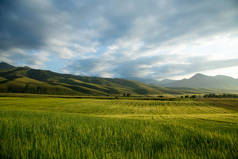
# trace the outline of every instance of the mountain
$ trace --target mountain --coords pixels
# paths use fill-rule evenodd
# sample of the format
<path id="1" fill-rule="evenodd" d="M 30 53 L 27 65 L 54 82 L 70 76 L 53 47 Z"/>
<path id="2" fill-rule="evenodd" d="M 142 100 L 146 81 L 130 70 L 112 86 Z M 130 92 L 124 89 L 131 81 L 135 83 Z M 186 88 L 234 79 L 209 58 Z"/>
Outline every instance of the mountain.
<path id="1" fill-rule="evenodd" d="M 0 65 L 0 72 L 2 70 L 6 70 L 13 69 L 15 67 L 11 65 L 4 62 L 1 62 Z"/>
<path id="2" fill-rule="evenodd" d="M 219 75 L 215 76 L 209 76 L 198 73 L 189 79 L 177 80 L 164 80 L 157 83 L 157 85 L 165 87 L 182 88 L 180 87 L 187 88 L 199 88 L 214 89 L 233 90 L 238 90 L 238 79 L 233 78 L 228 76 Z"/>
<path id="3" fill-rule="evenodd" d="M 133 95 L 146 95 L 170 93 L 180 93 L 181 91 L 155 86 L 145 84 L 135 81 L 116 78 L 110 78 L 90 77 L 56 73 L 51 71 L 35 69 L 28 67 L 15 67 L 6 63 L 1 62 L 0 67 L 0 92 L 23 93 L 56 94 L 79 95 L 117 95 L 125 93 L 129 93 Z"/>

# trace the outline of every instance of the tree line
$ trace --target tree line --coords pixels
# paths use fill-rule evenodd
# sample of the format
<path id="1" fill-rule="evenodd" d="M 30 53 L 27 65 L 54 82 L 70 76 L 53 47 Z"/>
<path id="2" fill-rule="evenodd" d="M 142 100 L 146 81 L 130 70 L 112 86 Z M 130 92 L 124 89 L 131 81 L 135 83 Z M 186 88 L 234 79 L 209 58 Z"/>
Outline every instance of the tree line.
<path id="1" fill-rule="evenodd" d="M 238 94 L 226 94 L 228 93 L 221 94 L 209 93 L 211 94 L 199 95 L 189 95 L 181 96 L 181 98 L 238 98 Z"/>

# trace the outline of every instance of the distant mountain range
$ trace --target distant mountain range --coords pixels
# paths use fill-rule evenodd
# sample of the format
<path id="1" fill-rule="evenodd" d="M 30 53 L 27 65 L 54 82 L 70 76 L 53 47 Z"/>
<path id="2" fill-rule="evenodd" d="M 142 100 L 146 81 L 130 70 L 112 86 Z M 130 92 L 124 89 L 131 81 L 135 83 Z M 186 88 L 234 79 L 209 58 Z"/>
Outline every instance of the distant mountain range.
<path id="1" fill-rule="evenodd" d="M 76 95 L 121 95 L 125 93 L 128 93 L 132 95 L 150 95 L 173 94 L 179 94 L 210 93 L 216 91 L 215 89 L 238 90 L 238 80 L 230 77 L 224 76 L 216 76 L 212 77 L 198 74 L 189 79 L 177 80 L 165 80 L 155 83 L 155 80 L 149 80 L 149 82 L 154 84 L 146 84 L 135 80 L 131 80 L 116 78 L 106 78 L 94 77 L 80 76 L 68 74 L 61 74 L 46 70 L 33 69 L 29 67 L 16 67 L 6 63 L 2 62 L 0 64 L 0 92 L 15 93 L 23 93 L 46 94 Z"/>
<path id="2" fill-rule="evenodd" d="M 199 88 L 214 89 L 233 90 L 238 90 L 238 79 L 233 78 L 228 76 L 220 75 L 214 76 L 210 76 L 204 75 L 199 73 L 188 79 L 176 80 L 170 80 L 168 79 L 164 80 L 154 83 L 154 85 L 165 87 L 180 88 Z"/>
<path id="3" fill-rule="evenodd" d="M 43 70 L 33 69 L 29 67 L 16 67 L 3 62 L 0 62 L 0 92 L 23 93 L 55 94 L 78 95 L 121 95 L 124 93 L 129 93 L 132 95 L 148 95 L 169 94 L 192 93 L 197 93 L 197 90 L 179 90 L 166 88 L 144 84 L 136 81 L 116 78 L 107 78 L 93 77 L 79 76 L 68 74 L 64 74 L 56 73 L 51 71 Z"/>

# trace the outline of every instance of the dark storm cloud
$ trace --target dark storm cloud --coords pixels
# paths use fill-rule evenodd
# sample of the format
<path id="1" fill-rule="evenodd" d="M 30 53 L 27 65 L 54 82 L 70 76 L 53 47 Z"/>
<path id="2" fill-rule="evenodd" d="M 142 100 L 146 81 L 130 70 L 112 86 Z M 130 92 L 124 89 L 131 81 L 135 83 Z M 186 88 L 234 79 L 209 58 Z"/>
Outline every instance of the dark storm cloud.
<path id="1" fill-rule="evenodd" d="M 202 64 L 198 62 L 189 62 L 189 54 L 185 58 L 189 64 L 157 64 L 158 62 L 165 63 L 167 59 L 172 59 L 167 55 L 159 53 L 150 57 L 146 57 L 147 52 L 161 46 L 167 45 L 172 46 L 180 43 L 184 43 L 202 38 L 225 33 L 233 34 L 237 34 L 238 30 L 238 4 L 237 0 L 152 0 L 121 0 L 116 1 L 94 0 L 36 0 L 32 1 L 24 0 L 1 0 L 0 5 L 0 59 L 7 59 L 13 62 L 20 60 L 24 63 L 33 65 L 39 63 L 43 63 L 46 58 L 40 58 L 42 62 L 37 59 L 40 55 L 45 56 L 65 58 L 71 64 L 67 67 L 68 71 L 82 73 L 85 75 L 100 75 L 104 73 L 108 73 L 112 74 L 116 77 L 153 77 L 169 76 L 194 72 L 201 70 L 215 69 L 230 66 L 224 60 L 224 65 L 213 63 L 209 60 L 203 59 L 202 60 L 209 63 Z M 107 53 L 112 45 L 118 48 L 116 51 L 111 51 L 110 56 Z M 133 49 L 141 41 L 144 44 L 137 48 Z M 212 67 L 204 67 L 203 65 L 212 65 Z M 177 54 L 173 58 L 180 58 Z M 31 54 L 32 50 L 34 50 L 35 54 Z M 104 51 L 97 51 L 101 50 L 105 47 Z M 232 62 L 232 66 L 237 65 Z"/>
<path id="2" fill-rule="evenodd" d="M 15 0 L 2 0 L 0 5 L 1 23 L 0 28 L 1 38 L 0 45 L 1 49 L 14 47 L 27 48 L 37 48 L 43 45 L 49 37 L 50 32 L 59 31 L 58 34 L 65 25 L 71 26 L 74 30 L 89 28 L 100 32 L 99 42 L 113 41 L 131 31 L 134 36 L 138 36 L 150 44 L 155 42 L 157 43 L 165 42 L 179 36 L 183 36 L 189 33 L 191 36 L 203 34 L 204 35 L 219 31 L 225 31 L 229 29 L 235 29 L 238 23 L 237 4 L 237 0 L 225 1 L 226 0 L 194 1 L 187 0 L 171 1 L 171 0 L 163 2 L 151 0 L 147 1 L 143 0 L 138 1 L 133 0 L 127 1 L 101 1 L 97 0 L 83 1 L 77 1 L 73 0 L 67 1 L 49 1 L 50 6 L 44 6 L 45 1 L 38 1 L 34 2 L 22 0 L 21 1 Z M 141 26 L 134 26 L 140 28 L 139 32 L 147 31 L 142 35 L 137 32 L 133 33 L 133 23 L 140 18 L 142 22 Z M 61 21 L 54 24 L 48 19 L 56 17 L 57 18 L 59 13 L 65 13 L 60 19 L 54 19 Z M 104 28 L 97 30 L 101 26 L 97 26 L 99 17 L 108 25 Z M 147 22 L 146 19 L 149 15 L 155 18 L 153 23 L 143 24 L 143 21 Z M 148 30 L 144 29 L 144 25 L 149 25 Z"/>
<path id="3" fill-rule="evenodd" d="M 29 48 L 27 49 L 38 48 L 44 44 L 45 37 L 46 31 L 46 25 L 43 18 L 42 18 L 40 13 L 40 9 L 36 8 L 36 6 L 31 6 L 31 3 L 21 3 L 25 1 L 13 0 L 1 0 L 0 3 L 0 23 L 1 21 L 0 30 L 0 49 L 5 51 L 6 50 L 13 48 Z"/>

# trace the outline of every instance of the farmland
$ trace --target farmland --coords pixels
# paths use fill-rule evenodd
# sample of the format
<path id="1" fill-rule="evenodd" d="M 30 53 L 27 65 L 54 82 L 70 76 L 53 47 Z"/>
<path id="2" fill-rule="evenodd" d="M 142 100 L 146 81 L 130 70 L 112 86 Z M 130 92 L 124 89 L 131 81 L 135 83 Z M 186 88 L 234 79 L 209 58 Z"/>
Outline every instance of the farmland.
<path id="1" fill-rule="evenodd" d="M 38 98 L 34 97 L 30 98 L 24 97 L 0 97 L 0 158 L 238 158 L 238 99 L 181 99 L 172 101 L 118 99 L 111 100 L 107 99 L 71 99 L 47 97 Z"/>

